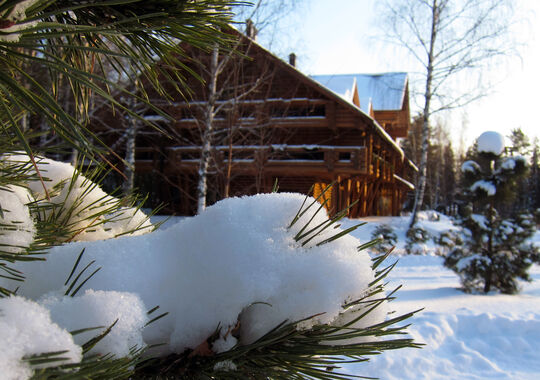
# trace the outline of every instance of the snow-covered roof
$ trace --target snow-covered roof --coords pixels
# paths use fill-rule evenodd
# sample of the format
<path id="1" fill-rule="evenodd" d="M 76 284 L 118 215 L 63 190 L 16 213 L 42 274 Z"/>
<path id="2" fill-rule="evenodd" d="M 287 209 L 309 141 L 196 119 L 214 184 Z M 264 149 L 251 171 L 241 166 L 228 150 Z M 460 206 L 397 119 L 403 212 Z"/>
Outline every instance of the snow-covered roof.
<path id="1" fill-rule="evenodd" d="M 402 183 L 406 186 L 411 190 L 414 190 L 415 188 L 415 186 L 411 183 L 403 178 L 395 174 L 392 176 L 397 180 Z"/>
<path id="2" fill-rule="evenodd" d="M 320 76 L 310 76 L 315 80 L 346 100 L 352 103 L 353 101 L 354 94 L 357 84 L 355 77 L 345 76 L 322 75 Z"/>
<path id="3" fill-rule="evenodd" d="M 315 80 L 347 100 L 352 101 L 352 98 L 347 97 L 346 92 L 356 83 L 360 104 L 360 108 L 365 112 L 369 112 L 370 103 L 374 111 L 391 110 L 398 110 L 402 109 L 408 77 L 406 72 L 391 72 L 390 73 L 372 74 L 349 74 L 327 75 L 314 75 L 310 77 Z"/>

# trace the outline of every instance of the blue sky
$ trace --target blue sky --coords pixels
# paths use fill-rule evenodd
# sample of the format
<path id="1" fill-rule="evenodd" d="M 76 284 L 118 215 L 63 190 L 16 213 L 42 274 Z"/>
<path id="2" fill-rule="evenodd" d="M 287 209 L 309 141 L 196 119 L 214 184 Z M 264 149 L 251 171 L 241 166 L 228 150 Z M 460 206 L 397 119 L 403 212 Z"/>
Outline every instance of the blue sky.
<path id="1" fill-rule="evenodd" d="M 377 25 L 376 1 L 371 0 L 305 0 L 303 6 L 283 20 L 280 40 L 275 50 L 277 54 L 284 57 L 294 50 L 298 57 L 297 62 L 299 69 L 308 74 L 371 73 L 390 71 L 415 71 L 415 64 L 395 48 L 383 43 L 375 36 L 381 33 Z M 536 109 L 540 106 L 537 92 L 540 87 L 540 0 L 519 0 L 517 10 L 521 17 L 530 20 L 516 29 L 517 37 L 524 45 L 521 54 L 521 60 L 515 59 L 496 73 L 500 82 L 487 97 L 466 108 L 445 116 L 454 144 L 458 146 L 462 138 L 467 146 L 482 132 L 488 130 L 495 130 L 507 136 L 511 129 L 520 127 L 531 137 L 540 137 L 540 127 Z M 411 104 L 413 112 L 419 109 L 415 104 Z"/>

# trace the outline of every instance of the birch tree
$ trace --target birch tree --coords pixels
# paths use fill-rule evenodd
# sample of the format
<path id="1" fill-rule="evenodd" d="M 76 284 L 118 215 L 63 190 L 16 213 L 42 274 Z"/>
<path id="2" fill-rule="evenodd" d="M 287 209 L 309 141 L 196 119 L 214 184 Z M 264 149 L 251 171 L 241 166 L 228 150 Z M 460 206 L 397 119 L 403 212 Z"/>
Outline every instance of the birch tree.
<path id="1" fill-rule="evenodd" d="M 191 102 L 190 106 L 192 117 L 198 123 L 200 138 L 200 158 L 198 170 L 197 197 L 197 214 L 206 209 L 209 184 L 210 169 L 218 166 L 212 164 L 213 157 L 212 155 L 215 145 L 229 145 L 227 173 L 222 173 L 226 180 L 224 197 L 228 197 L 228 185 L 230 181 L 232 158 L 232 145 L 245 143 L 245 139 L 250 139 L 259 134 L 264 127 L 263 125 L 255 125 L 243 134 L 239 133 L 242 126 L 238 123 L 232 122 L 225 126 L 217 124 L 218 115 L 233 114 L 239 110 L 239 104 L 249 99 L 254 94 L 263 91 L 262 87 L 269 82 L 274 74 L 274 69 L 265 64 L 257 78 L 249 78 L 242 73 L 242 67 L 250 60 L 240 55 L 249 51 L 252 41 L 240 39 L 234 51 L 224 52 L 217 48 L 213 49 L 209 56 L 209 60 L 204 58 L 208 53 L 200 50 L 200 57 L 196 58 L 202 63 L 199 68 L 199 74 L 206 82 L 205 100 L 201 102 Z"/>
<path id="2" fill-rule="evenodd" d="M 508 43 L 513 11 L 511 1 L 502 0 L 395 0 L 386 2 L 384 10 L 386 20 L 383 24 L 389 41 L 395 43 L 404 48 L 421 69 L 416 87 L 422 113 L 422 153 L 419 164 L 420 172 L 410 224 L 411 229 L 417 222 L 417 212 L 421 209 L 426 185 L 428 143 L 432 116 L 439 111 L 460 108 L 486 95 L 490 86 L 484 75 L 489 68 L 493 67 L 511 52 L 512 45 Z"/>
<path id="3" fill-rule="evenodd" d="M 224 60 L 219 63 L 219 51 L 217 47 L 214 47 L 211 54 L 209 73 L 208 94 L 208 101 L 204 108 L 204 113 L 202 139 L 201 156 L 198 173 L 199 179 L 197 189 L 197 213 L 201 212 L 205 209 L 206 205 L 207 185 L 208 169 L 210 161 L 211 147 L 211 136 L 213 132 L 214 120 L 216 109 L 216 103 L 218 96 L 217 81 L 220 74 L 224 67 L 228 62 L 230 58 Z"/>
<path id="4" fill-rule="evenodd" d="M 214 123 L 215 116 L 226 108 L 233 106 L 236 102 L 246 98 L 252 93 L 258 90 L 261 84 L 267 79 L 264 75 L 247 84 L 233 74 L 226 78 L 221 77 L 228 66 L 242 64 L 242 59 L 233 59 L 236 52 L 234 50 L 240 48 L 240 40 L 233 50 L 223 54 L 216 46 L 211 53 L 211 58 L 208 67 L 201 67 L 202 74 L 207 84 L 207 101 L 202 110 L 203 117 L 200 121 L 201 126 L 201 152 L 198 173 L 197 196 L 197 214 L 206 208 L 208 185 L 208 179 L 211 157 L 213 137 L 216 133 Z M 238 6 L 235 8 L 237 20 L 246 21 L 246 35 L 255 38 L 258 29 L 265 29 L 269 36 L 268 41 L 274 41 L 273 37 L 278 31 L 279 21 L 282 17 L 293 9 L 300 6 L 302 2 L 290 0 L 259 0 L 253 3 L 253 7 Z M 235 94 L 224 100 L 224 96 L 227 92 Z M 231 136 L 233 131 L 229 130 L 229 145 L 232 140 Z M 231 161 L 229 156 L 229 164 L 228 169 L 230 174 Z M 228 195 L 228 183 L 224 194 Z M 234 68 L 228 72 L 235 72 Z M 226 182 L 230 181 L 229 175 Z"/>

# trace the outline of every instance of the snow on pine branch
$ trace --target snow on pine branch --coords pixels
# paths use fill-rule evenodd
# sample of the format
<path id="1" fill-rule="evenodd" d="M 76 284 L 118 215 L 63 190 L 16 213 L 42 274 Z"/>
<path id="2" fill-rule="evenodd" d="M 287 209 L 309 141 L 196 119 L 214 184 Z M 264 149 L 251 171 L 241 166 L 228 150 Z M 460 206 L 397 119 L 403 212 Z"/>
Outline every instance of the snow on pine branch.
<path id="1" fill-rule="evenodd" d="M 137 294 L 108 291 L 87 290 L 82 296 L 67 297 L 62 293 L 49 293 L 37 302 L 15 295 L 0 299 L 0 352 L 8 354 L 0 356 L 0 379 L 24 379 L 31 376 L 36 365 L 31 366 L 27 358 L 44 353 L 67 351 L 59 355 L 64 359 L 63 363 L 79 363 L 82 357 L 82 345 L 97 334 L 94 330 L 72 336 L 69 332 L 90 327 L 115 325 L 113 330 L 89 352 L 93 353 L 112 354 L 118 357 L 129 355 L 131 347 L 143 345 L 142 330 L 148 319 L 147 311 Z M 16 170 L 26 178 L 24 186 L 6 185 L 0 188 L 1 221 L 0 226 L 0 242 L 1 252 L 11 254 L 23 254 L 34 242 L 37 237 L 36 221 L 53 217 L 63 220 L 63 224 L 76 233 L 72 237 L 71 241 L 108 239 L 121 234 L 138 235 L 150 231 L 152 226 L 147 217 L 139 209 L 121 206 L 119 200 L 104 193 L 97 185 L 80 174 L 69 164 L 38 157 L 36 161 L 44 182 L 39 181 L 27 155 L 5 155 L 0 162 L 0 167 L 10 172 Z M 1 276 L 0 286 L 12 290 L 20 285 L 10 273 L 16 273 L 4 266 L 5 277 Z M 65 280 L 69 273 L 56 273 Z M 32 278 L 27 278 L 28 284 L 32 284 Z M 10 268 L 17 266 L 10 263 Z"/>
<path id="2" fill-rule="evenodd" d="M 464 173 L 469 172 L 474 174 L 480 172 L 481 170 L 480 166 L 475 162 L 470 160 L 468 160 L 463 163 L 461 167 L 461 172 Z"/>
<path id="3" fill-rule="evenodd" d="M 93 260 L 102 268 L 92 279 L 88 287 L 96 290 L 125 292 L 138 294 L 148 309 L 156 305 L 171 315 L 145 329 L 144 335 L 146 344 L 169 342 L 168 351 L 179 352 L 197 346 L 213 333 L 218 326 L 223 326 L 223 333 L 241 321 L 241 343 L 251 343 L 281 322 L 298 320 L 324 312 L 309 323 L 332 323 L 341 313 L 343 304 L 365 296 L 373 276 L 370 256 L 356 250 L 361 243 L 349 235 L 318 247 L 314 245 L 303 247 L 293 238 L 312 215 L 307 212 L 292 229 L 287 227 L 304 200 L 305 196 L 297 194 L 262 194 L 257 196 L 227 199 L 212 206 L 196 217 L 187 219 L 169 228 L 141 236 L 120 238 L 100 241 L 72 243 L 53 248 L 47 256 L 47 262 L 20 263 L 16 268 L 23 271 L 30 280 L 21 285 L 18 294 L 37 300 L 49 293 L 56 294 L 65 290 L 63 283 L 81 250 L 85 249 L 82 266 Z M 361 322 L 365 326 L 385 318 L 382 309 Z M 325 240 L 340 231 L 323 232 L 314 243 Z M 316 215 L 312 225 L 316 225 L 326 220 L 323 216 Z"/>
<path id="4" fill-rule="evenodd" d="M 21 1 L 11 7 L 3 6 L 3 10 L 0 13 L 0 20 L 2 21 L 2 25 L 0 25 L 0 43 L 5 42 L 16 42 L 20 39 L 22 31 L 33 27 L 39 22 L 35 21 L 26 21 L 26 11 L 35 4 L 39 0 L 24 0 L 26 1 Z"/>
<path id="5" fill-rule="evenodd" d="M 496 194 L 496 188 L 494 184 L 492 182 L 484 180 L 479 180 L 477 181 L 471 185 L 470 190 L 473 192 L 480 191 L 484 192 L 487 196 L 492 196 Z"/>
<path id="6" fill-rule="evenodd" d="M 43 184 L 38 178 L 28 156 L 22 155 L 6 155 L 2 157 L 3 165 L 17 165 L 26 166 L 26 174 L 31 178 L 35 178 L 25 183 L 30 193 L 21 195 L 21 191 L 16 192 L 21 200 L 18 204 L 14 198 L 8 204 L 18 208 L 23 207 L 32 201 L 38 206 L 41 219 L 46 219 L 54 215 L 55 219 L 71 232 L 70 241 L 89 241 L 112 238 L 124 233 L 129 233 L 136 235 L 148 232 L 153 228 L 147 216 L 141 211 L 135 208 L 120 206 L 120 200 L 107 194 L 96 184 L 88 179 L 68 163 L 64 163 L 41 157 L 36 157 L 38 170 L 44 181 Z M 26 225 L 31 217 L 25 207 L 26 217 L 20 216 Z M 4 191 L 0 191 L 0 200 L 8 196 Z"/>
<path id="7" fill-rule="evenodd" d="M 349 234 L 321 245 L 316 244 L 330 238 L 341 231 L 339 227 L 325 230 L 304 247 L 294 238 L 309 220 L 311 228 L 325 221 L 327 216 L 309 209 L 292 227 L 288 227 L 306 198 L 301 194 L 282 193 L 227 199 L 209 207 L 198 216 L 185 219 L 169 228 L 138 236 L 126 236 L 105 240 L 72 242 L 52 248 L 44 257 L 47 261 L 19 262 L 12 266 L 23 272 L 28 279 L 19 286 L 17 299 L 25 297 L 34 301 L 43 309 L 43 318 L 51 318 L 53 323 L 67 330 L 96 326 L 108 326 L 119 319 L 102 345 L 94 348 L 93 353 L 127 355 L 127 347 L 165 343 L 159 353 L 180 352 L 199 346 L 221 326 L 221 335 L 212 345 L 213 352 L 223 352 L 239 344 L 250 344 L 284 321 L 296 321 L 315 316 L 297 328 L 307 329 L 317 324 L 341 325 L 351 320 L 350 313 L 358 314 L 367 304 L 361 303 L 342 309 L 346 303 L 365 297 L 374 278 L 371 259 L 368 254 L 356 248 L 362 243 Z M 80 269 L 95 260 L 91 268 L 102 267 L 75 297 L 66 296 L 65 280 L 83 249 Z M 383 304 L 350 327 L 362 328 L 384 321 L 387 313 Z M 143 329 L 147 319 L 146 312 L 157 305 L 169 315 Z M 226 333 L 239 322 L 241 326 L 238 339 Z M 0 279 L 0 285 L 10 289 L 10 280 Z M 75 343 L 81 344 L 81 338 L 76 337 Z"/>
<path id="8" fill-rule="evenodd" d="M 52 321 L 48 310 L 43 306 L 22 297 L 14 296 L 0 299 L 0 378 L 7 380 L 15 380 L 26 379 L 32 376 L 33 371 L 28 364 L 24 362 L 23 358 L 47 352 L 68 351 L 61 355 L 67 359 L 64 363 L 75 363 L 80 362 L 82 355 L 82 348 L 74 343 L 72 335 Z"/>
<path id="9" fill-rule="evenodd" d="M 28 190 L 19 186 L 8 185 L 0 187 L 0 206 L 2 212 L 0 226 L 0 251 L 10 253 L 18 253 L 30 246 L 34 239 L 35 232 L 35 228 L 27 203 L 31 201 L 32 197 Z"/>

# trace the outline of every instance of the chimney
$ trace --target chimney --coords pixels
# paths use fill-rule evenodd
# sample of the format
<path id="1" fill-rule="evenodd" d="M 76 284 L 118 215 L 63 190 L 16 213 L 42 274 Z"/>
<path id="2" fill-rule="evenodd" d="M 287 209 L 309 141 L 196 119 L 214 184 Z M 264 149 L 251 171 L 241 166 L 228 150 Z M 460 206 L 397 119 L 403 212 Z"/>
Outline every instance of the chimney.
<path id="1" fill-rule="evenodd" d="M 246 33 L 247 37 L 252 38 L 250 39 L 256 40 L 256 37 L 258 32 L 252 20 L 251 19 L 247 19 L 246 22 Z"/>
<path id="2" fill-rule="evenodd" d="M 296 67 L 296 57 L 295 53 L 291 53 L 289 56 L 289 64 L 294 67 Z"/>

